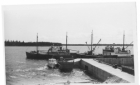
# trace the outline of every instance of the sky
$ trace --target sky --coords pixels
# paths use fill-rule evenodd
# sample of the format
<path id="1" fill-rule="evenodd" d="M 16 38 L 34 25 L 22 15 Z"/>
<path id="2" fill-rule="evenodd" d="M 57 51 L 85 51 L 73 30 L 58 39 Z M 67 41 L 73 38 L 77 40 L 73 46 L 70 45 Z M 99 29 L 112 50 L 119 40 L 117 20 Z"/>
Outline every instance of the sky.
<path id="1" fill-rule="evenodd" d="M 125 32 L 125 43 L 128 44 L 134 41 L 134 35 L 136 32 L 136 7 L 134 2 L 108 2 L 106 3 L 92 3 L 66 4 L 55 4 L 33 5 L 7 5 L 3 6 L 3 16 L 4 26 L 5 40 L 16 40 L 23 41 L 27 42 L 36 41 L 36 36 L 38 32 L 39 41 L 50 42 L 55 42 L 66 43 L 66 33 L 67 31 L 68 39 L 68 43 L 71 44 L 85 44 L 86 41 L 89 45 L 91 41 L 91 33 L 93 29 L 93 43 L 97 43 L 101 38 L 101 40 L 100 44 L 110 44 L 114 43 L 119 44 L 123 43 L 123 35 Z"/>

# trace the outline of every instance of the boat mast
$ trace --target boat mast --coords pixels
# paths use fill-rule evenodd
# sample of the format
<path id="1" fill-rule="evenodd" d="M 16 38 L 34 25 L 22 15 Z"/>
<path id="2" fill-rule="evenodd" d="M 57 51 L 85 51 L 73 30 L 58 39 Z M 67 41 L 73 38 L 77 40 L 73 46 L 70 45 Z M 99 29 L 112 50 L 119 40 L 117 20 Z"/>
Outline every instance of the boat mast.
<path id="1" fill-rule="evenodd" d="M 123 46 L 122 51 L 125 51 L 124 45 L 125 39 L 125 32 L 123 35 Z"/>
<path id="2" fill-rule="evenodd" d="M 37 55 L 38 53 L 38 32 L 37 34 L 37 45 L 36 43 L 37 47 L 36 45 Z"/>
<path id="3" fill-rule="evenodd" d="M 66 33 L 66 52 L 67 50 L 67 31 Z"/>
<path id="4" fill-rule="evenodd" d="M 91 56 L 92 54 L 92 49 L 93 37 L 93 31 L 92 29 L 91 38 Z"/>

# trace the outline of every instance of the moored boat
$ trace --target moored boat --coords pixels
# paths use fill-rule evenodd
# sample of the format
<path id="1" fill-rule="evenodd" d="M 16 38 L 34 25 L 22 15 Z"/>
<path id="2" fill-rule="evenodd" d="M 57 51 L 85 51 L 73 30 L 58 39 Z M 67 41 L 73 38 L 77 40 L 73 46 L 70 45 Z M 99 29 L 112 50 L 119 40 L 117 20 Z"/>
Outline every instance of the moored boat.
<path id="1" fill-rule="evenodd" d="M 130 50 L 126 50 L 127 46 L 125 49 L 124 44 L 124 39 L 125 35 L 123 35 L 123 45 L 122 49 L 119 47 L 114 48 L 114 46 L 106 46 L 104 50 L 103 48 L 103 56 L 106 57 L 131 57 L 132 55 L 131 56 L 131 51 Z"/>
<path id="2" fill-rule="evenodd" d="M 74 66 L 74 62 L 73 57 L 71 58 L 64 58 L 62 56 L 58 62 L 59 66 L 59 70 L 62 72 L 71 72 L 72 71 Z"/>
<path id="3" fill-rule="evenodd" d="M 65 58 L 71 58 L 71 55 L 74 55 L 70 53 L 70 51 L 71 50 L 67 49 L 67 35 L 66 37 L 66 49 L 62 48 L 62 46 L 54 46 L 54 45 L 49 48 L 46 52 L 39 50 L 38 49 L 38 44 L 36 47 L 36 51 L 34 51 L 26 52 L 27 59 L 48 59 L 52 58 L 52 57 L 56 59 L 60 59 L 61 55 L 62 56 Z M 37 36 L 37 44 L 38 42 L 38 34 Z"/>
<path id="4" fill-rule="evenodd" d="M 36 51 L 26 52 L 27 59 L 48 59 L 52 58 L 52 57 L 56 59 L 60 59 L 61 55 L 62 56 L 66 58 L 69 58 L 70 57 L 70 53 L 69 50 L 61 49 L 63 47 L 59 46 L 52 46 L 52 48 L 51 46 L 47 52 L 40 51 L 38 50 Z"/>
<path id="5" fill-rule="evenodd" d="M 88 46 L 89 51 L 85 52 L 86 53 L 82 53 L 78 54 L 80 53 L 76 54 L 76 58 L 98 58 L 97 54 L 96 56 L 94 52 L 97 46 L 96 45 L 93 49 L 93 31 L 92 29 L 91 38 L 91 48 Z M 97 44 L 98 45 L 100 43 L 101 39 L 100 39 Z M 87 46 L 87 41 L 86 44 Z"/>
<path id="6" fill-rule="evenodd" d="M 52 68 L 53 69 L 58 67 L 58 64 L 56 59 L 52 58 L 51 57 L 48 61 L 48 65 L 47 63 L 48 68 Z"/>
<path id="7" fill-rule="evenodd" d="M 109 57 L 108 56 L 114 57 L 112 56 L 117 57 L 131 57 L 131 51 L 129 50 L 123 50 L 119 47 L 115 48 L 111 46 L 107 46 L 107 48 L 106 46 L 104 50 L 103 48 L 103 56 Z"/>

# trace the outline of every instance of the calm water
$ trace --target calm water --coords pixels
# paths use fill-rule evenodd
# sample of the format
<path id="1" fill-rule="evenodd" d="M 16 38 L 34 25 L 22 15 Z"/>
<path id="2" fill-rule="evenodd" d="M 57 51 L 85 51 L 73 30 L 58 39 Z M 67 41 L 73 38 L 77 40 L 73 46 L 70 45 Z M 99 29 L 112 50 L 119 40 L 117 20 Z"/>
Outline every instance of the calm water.
<path id="1" fill-rule="evenodd" d="M 73 72 L 69 73 L 62 73 L 57 69 L 48 69 L 46 65 L 47 63 L 47 61 L 45 60 L 32 60 L 26 59 L 26 55 L 25 52 L 28 51 L 36 50 L 36 47 L 7 47 L 9 46 L 5 47 L 6 71 L 6 79 L 7 85 L 46 85 L 54 83 L 52 85 L 65 82 L 68 80 L 71 82 L 83 82 L 88 80 L 93 83 L 101 83 L 96 80 L 90 78 L 90 77 L 85 74 L 82 70 L 78 69 L 74 69 Z M 72 50 L 70 51 L 75 50 L 80 52 L 80 53 L 88 51 L 88 47 L 86 46 L 69 46 L 68 48 Z M 96 48 L 95 53 L 96 54 L 102 53 L 102 48 L 103 50 L 104 46 L 101 46 Z M 50 47 L 39 47 L 40 50 L 46 50 Z M 129 47 L 128 49 L 132 51 L 132 54 L 133 54 L 132 48 L 133 50 L 133 47 Z M 91 80 L 93 81 L 90 81 Z"/>

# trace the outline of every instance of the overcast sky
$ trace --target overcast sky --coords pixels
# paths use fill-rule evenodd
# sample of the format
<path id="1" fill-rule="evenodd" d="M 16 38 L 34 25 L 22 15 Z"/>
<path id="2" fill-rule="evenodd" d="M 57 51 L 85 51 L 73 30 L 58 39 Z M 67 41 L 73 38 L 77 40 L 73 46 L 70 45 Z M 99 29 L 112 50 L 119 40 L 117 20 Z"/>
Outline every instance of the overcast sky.
<path id="1" fill-rule="evenodd" d="M 134 37 L 133 33 L 135 33 L 136 29 L 136 12 L 135 3 L 127 2 L 129 3 L 121 3 L 118 2 L 114 3 L 95 3 L 75 4 L 57 4 L 37 5 L 23 5 L 7 6 L 3 6 L 4 20 L 5 40 L 16 40 L 28 42 L 31 41 L 36 41 L 36 36 L 38 32 L 39 37 L 39 41 L 50 42 L 56 42 L 65 43 L 66 33 L 67 31 L 68 35 L 68 43 L 81 44 L 85 44 L 86 40 L 89 44 L 91 41 L 91 32 L 93 29 L 93 43 L 97 43 L 102 38 L 101 43 L 123 43 L 123 33 L 125 30 L 125 43 L 129 44 L 133 41 Z"/>

